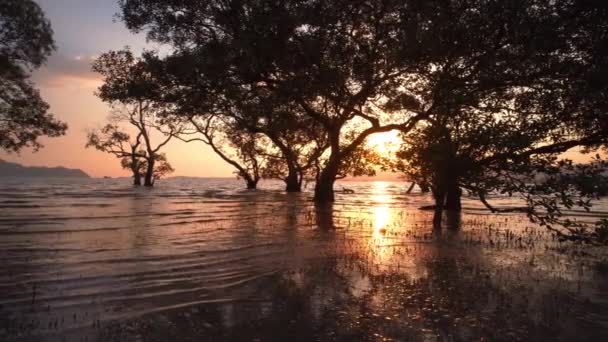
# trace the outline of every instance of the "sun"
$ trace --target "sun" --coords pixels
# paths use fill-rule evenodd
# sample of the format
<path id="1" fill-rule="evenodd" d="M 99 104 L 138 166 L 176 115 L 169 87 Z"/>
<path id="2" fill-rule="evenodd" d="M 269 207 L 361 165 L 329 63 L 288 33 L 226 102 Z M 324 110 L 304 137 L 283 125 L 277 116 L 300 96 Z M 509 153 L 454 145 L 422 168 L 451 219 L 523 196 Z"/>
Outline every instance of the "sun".
<path id="1" fill-rule="evenodd" d="M 366 142 L 367 146 L 373 149 L 377 152 L 382 156 L 387 157 L 399 150 L 398 149 L 402 141 L 400 137 L 398 131 L 390 131 L 390 132 L 374 134 L 368 137 Z"/>

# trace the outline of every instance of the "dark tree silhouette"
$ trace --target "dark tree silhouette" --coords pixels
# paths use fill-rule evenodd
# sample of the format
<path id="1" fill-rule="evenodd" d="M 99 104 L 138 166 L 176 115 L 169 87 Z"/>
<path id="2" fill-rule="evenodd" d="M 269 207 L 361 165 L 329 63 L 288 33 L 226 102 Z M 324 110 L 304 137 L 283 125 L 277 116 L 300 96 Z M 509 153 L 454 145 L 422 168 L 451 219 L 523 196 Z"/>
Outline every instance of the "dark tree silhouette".
<path id="1" fill-rule="evenodd" d="M 322 127 L 302 113 L 297 105 L 289 103 L 283 103 L 268 95 L 256 94 L 255 98 L 246 98 L 242 97 L 236 101 L 232 101 L 225 111 L 236 123 L 242 130 L 255 134 L 263 134 L 271 143 L 259 151 L 269 160 L 262 169 L 262 177 L 267 178 L 284 180 L 287 192 L 300 192 L 305 178 L 312 178 L 315 171 L 315 166 L 328 147 L 326 135 Z"/>
<path id="2" fill-rule="evenodd" d="M 48 113 L 49 107 L 29 80 L 30 72 L 43 64 L 55 48 L 52 33 L 50 22 L 46 19 L 42 10 L 33 0 L 6 0 L 0 3 L 0 149 L 10 152 L 16 152 L 25 147 L 32 147 L 36 150 L 43 146 L 37 139 L 42 136 L 58 137 L 64 134 L 67 128 L 66 124 L 54 118 L 52 114 Z"/>
<path id="3" fill-rule="evenodd" d="M 235 174 L 241 179 L 245 181 L 247 189 L 253 190 L 257 188 L 257 184 L 261 180 L 263 171 L 268 162 L 268 157 L 264 151 L 268 142 L 263 142 L 263 137 L 259 134 L 244 131 L 236 125 L 234 121 L 229 118 L 218 115 L 209 114 L 202 116 L 191 117 L 187 120 L 191 124 L 176 137 L 185 142 L 192 142 L 197 141 L 202 142 L 209 146 L 216 155 L 236 169 Z"/>
<path id="4" fill-rule="evenodd" d="M 230 2 L 218 1 L 178 3 L 155 0 L 123 0 L 121 4 L 124 22 L 134 31 L 147 30 L 149 39 L 171 44 L 179 54 L 190 54 L 195 61 L 205 61 L 206 66 L 196 69 L 215 85 L 237 87 L 242 90 L 267 91 L 298 106 L 301 112 L 323 127 L 330 147 L 327 161 L 322 166 L 315 189 L 315 199 L 320 202 L 334 201 L 333 186 L 341 169 L 341 164 L 372 134 L 398 129 L 406 131 L 414 127 L 417 122 L 428 115 L 427 108 L 411 106 L 396 108 L 391 116 L 392 123 L 386 123 L 386 110 L 381 107 L 390 98 L 400 94 L 401 83 L 410 78 L 419 57 L 404 55 L 395 26 L 400 20 L 401 1 L 331 1 L 250 1 Z M 201 92 L 208 91 L 207 87 L 200 87 Z"/>
<path id="5" fill-rule="evenodd" d="M 356 177 L 365 176 L 375 176 L 377 169 L 381 164 L 382 159 L 378 152 L 372 148 L 362 144 L 344 159 L 341 164 L 335 179 L 344 179 L 350 176 Z M 328 162 L 328 160 L 321 159 L 321 163 Z M 320 175 L 322 171 L 318 173 Z"/>
<path id="6" fill-rule="evenodd" d="M 570 208 L 575 205 L 588 209 L 590 199 L 598 195 L 597 189 L 590 185 L 589 179 L 600 180 L 604 167 L 601 161 L 585 166 L 558 159 L 561 153 L 577 146 L 592 150 L 605 145 L 608 139 L 606 127 L 606 82 L 597 79 L 595 75 L 606 73 L 606 64 L 599 56 L 606 43 L 606 23 L 606 9 L 603 5 L 587 3 L 527 1 L 511 2 L 461 2 L 469 7 L 454 7 L 439 3 L 425 2 L 415 12 L 442 23 L 427 30 L 438 41 L 437 50 L 446 49 L 446 61 L 436 64 L 428 73 L 428 86 L 435 95 L 435 107 L 430 119 L 406 137 L 400 156 L 403 161 L 397 167 L 411 179 L 429 181 L 435 198 L 436 218 L 440 220 L 443 209 L 460 210 L 461 187 L 479 196 L 490 209 L 495 210 L 487 201 L 486 195 L 491 192 L 522 194 L 528 205 L 523 209 L 533 219 L 553 229 L 558 224 L 566 228 L 567 237 L 589 240 L 600 235 L 594 230 L 589 234 L 583 232 L 581 224 L 559 218 L 560 208 Z M 540 185 L 532 181 L 538 174 L 548 177 Z M 493 29 L 478 30 L 479 26 Z"/>
<path id="7" fill-rule="evenodd" d="M 146 158 L 138 159 L 136 154 L 121 158 L 121 163 L 122 167 L 132 171 L 134 175 L 134 185 L 141 185 L 141 176 L 147 172 L 148 168 L 148 163 Z M 158 180 L 175 171 L 169 163 L 164 153 L 160 153 L 155 158 L 155 164 L 152 176 L 152 185 Z M 145 154 L 145 151 L 140 151 L 140 154 Z"/>
<path id="8" fill-rule="evenodd" d="M 255 187 L 259 178 L 282 179 L 285 183 L 287 192 L 300 192 L 303 180 L 314 178 L 318 158 L 329 148 L 324 128 L 301 111 L 300 107 L 263 89 L 249 89 L 233 86 L 228 82 L 218 85 L 222 78 L 209 78 L 191 71 L 206 69 L 205 58 L 197 58 L 188 54 L 174 54 L 162 60 L 155 76 L 162 85 L 164 102 L 175 106 L 175 112 L 165 120 L 188 121 L 193 128 L 182 140 L 187 141 L 199 140 L 209 145 L 215 153 L 237 170 L 237 174 L 247 182 L 251 187 Z M 253 150 L 249 139 L 240 139 L 240 137 L 254 137 L 257 141 Z M 200 136 L 192 138 L 192 134 Z M 238 146 L 239 142 L 246 145 Z"/>
<path id="9" fill-rule="evenodd" d="M 121 130 L 117 124 L 108 124 L 97 131 L 90 132 L 87 137 L 87 148 L 92 147 L 103 152 L 110 153 L 121 159 L 121 165 L 132 172 L 133 176 L 134 185 L 138 186 L 141 185 L 141 168 L 142 160 L 145 160 L 145 151 L 140 150 L 142 144 L 140 132 L 133 141 L 128 133 Z"/>
<path id="10" fill-rule="evenodd" d="M 89 142 L 86 146 L 93 146 L 100 150 L 115 154 L 121 158 L 130 158 L 128 163 L 123 161 L 123 165 L 129 165 L 134 174 L 137 185 L 141 167 L 145 164 L 144 181 L 144 186 L 154 186 L 155 174 L 161 174 L 160 169 L 168 170 L 172 168 L 166 166 L 166 158 L 159 152 L 173 138 L 184 130 L 184 126 L 179 122 L 171 122 L 163 119 L 172 112 L 172 107 L 165 104 L 162 100 L 162 93 L 161 82 L 154 78 L 153 70 L 158 59 L 152 54 L 146 53 L 140 58 L 135 58 L 129 50 L 107 52 L 102 55 L 94 62 L 93 69 L 104 77 L 104 83 L 99 89 L 97 94 L 103 101 L 111 104 L 115 110 L 110 119 L 111 123 L 102 130 L 101 134 L 94 132 L 89 135 Z M 129 135 L 119 130 L 117 124 L 125 123 L 136 131 L 137 135 L 134 141 L 129 141 Z M 164 161 L 157 167 L 156 162 L 160 156 Z M 159 138 L 160 142 L 154 143 L 154 134 Z M 122 148 L 123 144 L 128 144 L 130 149 Z"/>
<path id="11" fill-rule="evenodd" d="M 121 166 L 125 169 L 132 171 L 134 185 L 138 186 L 142 185 L 141 178 L 147 179 L 147 185 L 152 186 L 157 180 L 174 171 L 164 154 L 155 154 L 153 158 L 149 158 L 147 149 L 144 148 L 143 133 L 139 132 L 133 140 L 130 135 L 120 128 L 118 124 L 108 124 L 97 131 L 93 131 L 88 134 L 86 147 L 92 147 L 103 152 L 109 153 L 114 155 L 121 160 Z M 148 161 L 154 159 L 154 166 L 150 174 Z"/>
<path id="12" fill-rule="evenodd" d="M 562 152 L 575 147 L 594 149 L 605 146 L 608 135 L 606 115 L 606 59 L 607 5 L 596 1 L 497 0 L 401 1 L 218 1 L 194 2 L 147 0 L 122 0 L 123 19 L 132 31 L 146 30 L 150 39 L 171 44 L 177 53 L 196 62 L 196 76 L 180 77 L 174 80 L 193 94 L 251 94 L 270 93 L 283 102 L 298 106 L 299 112 L 322 127 L 327 136 L 330 152 L 316 164 L 319 170 L 315 192 L 317 202 L 333 201 L 333 185 L 346 161 L 352 158 L 370 134 L 400 129 L 413 144 L 403 150 L 410 179 L 434 191 L 439 218 L 443 209 L 460 210 L 461 187 L 466 187 L 485 201 L 485 194 L 491 191 L 519 192 L 535 195 L 527 198 L 529 216 L 548 226 L 558 222 L 559 205 L 567 207 L 577 204 L 587 209 L 587 198 L 596 194 L 589 189 L 589 180 L 603 168 L 601 162 L 585 166 L 575 166 L 555 158 Z M 542 189 L 525 180 L 541 172 L 549 177 Z M 541 205 L 549 214 L 541 217 L 534 208 Z M 580 229 L 576 223 L 562 221 L 567 228 Z"/>

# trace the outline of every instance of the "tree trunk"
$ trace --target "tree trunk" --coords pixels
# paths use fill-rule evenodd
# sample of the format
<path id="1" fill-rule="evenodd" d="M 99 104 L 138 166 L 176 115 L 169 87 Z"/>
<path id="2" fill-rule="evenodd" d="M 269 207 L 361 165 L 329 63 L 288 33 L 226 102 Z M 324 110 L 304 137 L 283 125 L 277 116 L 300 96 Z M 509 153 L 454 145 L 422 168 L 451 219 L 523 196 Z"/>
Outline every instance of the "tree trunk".
<path id="1" fill-rule="evenodd" d="M 133 185 L 136 186 L 141 186 L 141 176 L 139 172 L 139 170 L 134 170 L 133 173 Z"/>
<path id="2" fill-rule="evenodd" d="M 435 214 L 433 222 L 435 228 L 440 228 L 441 226 L 444 210 L 448 211 L 448 215 L 458 215 L 462 208 L 461 203 L 461 198 L 462 192 L 459 186 L 458 177 L 457 173 L 453 171 L 454 169 L 450 168 L 451 172 L 446 172 L 441 174 L 432 188 L 433 196 L 435 200 Z"/>
<path id="3" fill-rule="evenodd" d="M 257 186 L 258 180 L 250 179 L 246 179 L 246 186 L 248 190 L 256 190 L 257 188 Z"/>
<path id="4" fill-rule="evenodd" d="M 328 177 L 320 177 L 319 182 L 316 184 L 315 189 L 314 201 L 318 203 L 330 203 L 335 201 L 335 196 L 334 192 L 333 187 L 335 180 Z"/>
<path id="5" fill-rule="evenodd" d="M 414 188 L 416 184 L 415 182 L 412 182 L 410 186 L 406 192 L 408 194 L 410 194 Z"/>
<path id="6" fill-rule="evenodd" d="M 435 210 L 433 220 L 433 228 L 440 229 L 441 227 L 443 212 L 446 200 L 446 192 L 444 186 L 440 185 L 436 185 L 432 188 L 432 192 L 435 202 Z"/>
<path id="7" fill-rule="evenodd" d="M 457 211 L 461 211 L 462 208 L 461 201 L 462 192 L 458 184 L 457 180 L 451 180 L 450 184 L 448 185 L 446 197 L 445 208 L 448 210 Z"/>
<path id="8" fill-rule="evenodd" d="M 461 201 L 462 192 L 458 184 L 457 177 L 453 176 L 451 178 L 447 188 L 446 197 L 445 207 L 447 211 L 447 228 L 452 230 L 456 230 L 460 228 L 460 218 L 462 206 Z"/>
<path id="9" fill-rule="evenodd" d="M 288 175 L 285 179 L 286 187 L 286 191 L 289 192 L 301 192 L 301 182 L 297 170 L 290 168 L 289 171 Z"/>
<path id="10" fill-rule="evenodd" d="M 154 184 L 154 178 L 153 180 L 154 174 L 155 159 L 149 159 L 147 165 L 146 172 L 144 180 L 144 186 L 152 187 Z"/>
<path id="11" fill-rule="evenodd" d="M 130 167 L 133 174 L 133 185 L 136 186 L 141 186 L 141 182 L 140 165 L 139 161 L 133 154 L 131 157 L 131 163 Z"/>
<path id="12" fill-rule="evenodd" d="M 461 203 L 462 190 L 460 189 L 459 182 L 459 177 L 458 166 L 451 163 L 450 167 L 445 168 L 451 171 L 443 174 L 441 182 L 445 188 L 445 210 L 461 211 L 462 208 Z"/>
<path id="13" fill-rule="evenodd" d="M 429 193 L 430 191 L 430 189 L 428 183 L 423 181 L 418 184 L 420 188 L 422 193 Z"/>
<path id="14" fill-rule="evenodd" d="M 281 151 L 285 159 L 288 169 L 288 175 L 284 180 L 286 184 L 286 192 L 290 193 L 293 192 L 301 192 L 301 183 L 300 174 L 298 171 L 298 167 L 297 156 L 295 156 L 293 151 L 286 145 L 282 142 L 280 138 L 273 133 L 267 134 L 270 138 Z"/>
<path id="15" fill-rule="evenodd" d="M 326 167 L 322 170 L 320 175 L 317 181 L 315 186 L 315 190 L 314 201 L 319 204 L 327 203 L 331 203 L 335 201 L 334 186 L 337 177 L 338 171 L 338 162 L 330 159 Z"/>
<path id="16" fill-rule="evenodd" d="M 331 142 L 331 153 L 328 161 L 325 167 L 321 172 L 317 180 L 315 187 L 314 201 L 318 204 L 332 203 L 335 201 L 334 186 L 339 170 L 341 160 L 340 151 L 340 147 L 339 130 L 335 131 L 330 131 L 328 135 Z"/>

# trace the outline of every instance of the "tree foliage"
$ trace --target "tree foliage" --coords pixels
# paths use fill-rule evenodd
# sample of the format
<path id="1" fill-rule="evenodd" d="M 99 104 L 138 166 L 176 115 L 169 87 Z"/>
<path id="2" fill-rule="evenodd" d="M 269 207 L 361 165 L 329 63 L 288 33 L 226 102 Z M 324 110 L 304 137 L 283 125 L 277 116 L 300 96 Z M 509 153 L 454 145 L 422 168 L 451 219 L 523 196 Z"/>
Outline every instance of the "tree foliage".
<path id="1" fill-rule="evenodd" d="M 248 189 L 256 189 L 258 182 L 262 179 L 264 170 L 267 166 L 271 158 L 266 152 L 267 140 L 265 143 L 263 135 L 255 133 L 244 131 L 237 126 L 233 120 L 227 117 L 219 115 L 205 115 L 187 118 L 190 124 L 177 137 L 184 142 L 202 142 L 211 148 L 214 153 L 227 163 L 233 167 L 238 178 L 245 180 Z"/>
<path id="2" fill-rule="evenodd" d="M 530 217 L 553 229 L 558 224 L 574 237 L 582 227 L 560 219 L 561 209 L 577 206 L 588 209 L 589 200 L 600 193 L 589 189 L 590 179 L 601 179 L 602 161 L 583 166 L 558 158 L 563 152 L 576 147 L 592 151 L 606 146 L 608 135 L 606 111 L 608 6 L 600 1 L 494 0 L 453 0 L 271 1 L 249 0 L 235 1 L 121 0 L 122 18 L 132 31 L 145 31 L 151 40 L 171 45 L 173 54 L 164 60 L 165 99 L 190 116 L 218 115 L 230 122 L 231 136 L 264 134 L 274 146 L 256 152 L 272 159 L 268 173 L 274 176 L 296 168 L 292 165 L 313 165 L 317 175 L 315 198 L 319 203 L 333 200 L 333 182 L 348 172 L 356 174 L 374 173 L 370 165 L 379 159 L 364 148 L 364 141 L 372 134 L 400 129 L 405 142 L 393 166 L 418 183 L 431 186 L 438 209 L 460 209 L 461 188 L 467 189 L 490 207 L 486 197 L 489 193 L 521 194 Z M 542 186 L 530 180 L 539 175 L 546 176 Z"/>
<path id="3" fill-rule="evenodd" d="M 98 130 L 88 132 L 86 148 L 94 148 L 100 151 L 114 155 L 119 159 L 123 168 L 132 172 L 134 181 L 134 185 L 141 185 L 141 179 L 145 179 L 149 170 L 149 160 L 153 160 L 154 164 L 150 177 L 152 185 L 159 179 L 175 171 L 169 163 L 164 153 L 157 153 L 151 156 L 149 155 L 142 138 L 143 134 L 139 132 L 134 139 L 133 137 L 119 126 L 120 121 L 115 121 L 114 123 L 110 123 Z"/>
<path id="4" fill-rule="evenodd" d="M 498 210 L 488 203 L 486 196 L 491 193 L 516 194 L 525 201 L 524 211 L 534 220 L 556 231 L 564 238 L 590 240 L 595 235 L 584 232 L 588 225 L 561 218 L 562 209 L 577 207 L 588 210 L 592 199 L 601 193 L 589 189 L 590 180 L 601 182 L 606 164 L 598 160 L 590 165 L 573 165 L 571 161 L 560 159 L 560 154 L 575 147 L 593 150 L 607 144 L 605 87 L 607 83 L 596 78 L 594 74 L 604 72 L 606 65 L 597 55 L 606 45 L 606 25 L 599 17 L 605 18 L 606 7 L 598 3 L 530 1 L 512 2 L 464 2 L 456 2 L 471 8 L 444 6 L 426 2 L 434 10 L 426 12 L 431 18 L 439 16 L 441 24 L 428 29 L 441 43 L 437 47 L 450 52 L 444 63 L 437 63 L 429 70 L 430 88 L 434 90 L 436 104 L 431 117 L 405 137 L 396 167 L 412 181 L 430 183 L 436 199 L 436 209 L 460 209 L 460 187 L 464 188 L 475 194 L 492 210 Z M 495 30 L 479 31 L 479 25 L 489 27 L 494 24 Z M 533 180 L 543 174 L 546 178 L 541 184 Z"/>
<path id="5" fill-rule="evenodd" d="M 17 152 L 25 147 L 32 147 L 36 150 L 43 146 L 37 139 L 42 136 L 58 137 L 64 134 L 67 128 L 66 124 L 58 120 L 48 112 L 49 106 L 41 97 L 38 91 L 29 80 L 30 72 L 34 69 L 40 67 L 55 48 L 51 26 L 40 7 L 33 0 L 6 0 L 0 3 L 0 149 L 10 152 Z"/>
<path id="6" fill-rule="evenodd" d="M 228 94 L 246 92 L 251 94 L 270 93 L 282 102 L 298 106 L 298 112 L 322 127 L 327 136 L 330 152 L 317 183 L 316 198 L 320 201 L 333 201 L 333 185 L 343 161 L 361 145 L 369 135 L 394 129 L 409 129 L 426 114 L 424 108 L 397 108 L 391 114 L 392 123 L 386 124 L 386 109 L 380 109 L 388 99 L 399 94 L 402 82 L 411 77 L 418 56 L 402 54 L 403 47 L 398 38 L 397 25 L 400 21 L 401 1 L 309 1 L 251 1 L 230 2 L 218 1 L 198 2 L 131 1 L 121 1 L 124 22 L 134 31 L 146 29 L 150 39 L 172 44 L 179 55 L 186 55 L 197 64 L 196 72 L 203 81 L 193 88 L 205 93 L 210 88 L 229 89 Z M 358 130 L 347 135 L 345 130 L 357 121 Z"/>
<path id="7" fill-rule="evenodd" d="M 154 75 L 153 69 L 157 64 L 157 57 L 151 53 L 144 53 L 141 58 L 136 58 L 129 49 L 118 51 L 111 51 L 100 56 L 93 65 L 93 70 L 101 74 L 105 81 L 100 87 L 97 94 L 103 101 L 112 105 L 114 112 L 110 118 L 110 123 L 99 132 L 90 133 L 87 145 L 115 155 L 122 160 L 123 168 L 126 164 L 132 171 L 137 186 L 143 173 L 144 185 L 153 186 L 156 179 L 173 170 L 166 160 L 165 156 L 160 152 L 174 137 L 182 132 L 184 128 L 181 122 L 164 120 L 166 116 L 170 115 L 173 107 L 163 101 L 161 82 Z M 120 125 L 126 125 L 136 132 L 136 137 L 133 141 Z M 145 167 L 145 173 L 140 171 Z M 160 140 L 155 144 L 154 139 Z"/>
<path id="8" fill-rule="evenodd" d="M 311 177 L 314 172 L 319 160 L 328 148 L 327 136 L 322 126 L 302 113 L 301 109 L 292 103 L 285 102 L 268 92 L 258 92 L 254 93 L 246 93 L 239 97 L 229 96 L 223 115 L 231 118 L 239 130 L 264 136 L 268 142 L 258 153 L 268 159 L 261 171 L 264 178 L 279 179 L 285 181 L 287 192 L 296 192 L 301 191 L 303 180 Z"/>
<path id="9" fill-rule="evenodd" d="M 140 179 L 144 177 L 148 169 L 148 162 L 146 158 L 135 158 L 134 159 L 132 155 L 127 157 L 123 157 L 121 160 L 121 166 L 125 169 L 132 171 L 135 179 Z M 166 155 L 163 153 L 159 153 L 155 158 L 155 165 L 153 170 L 152 179 L 153 184 L 158 180 L 174 172 L 175 170 L 168 161 Z M 139 154 L 145 154 L 145 151 L 139 151 Z"/>

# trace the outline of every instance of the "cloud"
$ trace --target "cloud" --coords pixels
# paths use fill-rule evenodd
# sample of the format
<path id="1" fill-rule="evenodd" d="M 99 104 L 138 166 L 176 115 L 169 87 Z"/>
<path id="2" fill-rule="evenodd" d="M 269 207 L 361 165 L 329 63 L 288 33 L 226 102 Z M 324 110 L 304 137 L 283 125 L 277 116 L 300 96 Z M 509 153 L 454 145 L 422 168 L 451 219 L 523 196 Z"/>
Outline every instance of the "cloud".
<path id="1" fill-rule="evenodd" d="M 53 54 L 48 60 L 46 65 L 35 71 L 32 78 L 35 83 L 44 87 L 62 87 L 71 81 L 79 83 L 85 83 L 89 85 L 98 84 L 101 80 L 101 76 L 90 69 L 93 62 L 97 57 L 96 55 L 76 55 L 70 56 L 62 54 Z"/>

